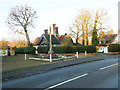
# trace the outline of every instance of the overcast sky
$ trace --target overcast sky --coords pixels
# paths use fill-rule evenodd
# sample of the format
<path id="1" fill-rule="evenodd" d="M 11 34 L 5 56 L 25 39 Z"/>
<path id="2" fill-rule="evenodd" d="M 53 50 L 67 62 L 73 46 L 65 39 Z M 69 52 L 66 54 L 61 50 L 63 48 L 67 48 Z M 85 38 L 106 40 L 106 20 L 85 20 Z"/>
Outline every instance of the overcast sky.
<path id="1" fill-rule="evenodd" d="M 114 31 L 116 33 L 117 33 L 118 27 L 118 1 L 120 0 L 0 0 L 0 41 L 2 38 L 8 40 L 12 40 L 12 39 L 17 37 L 18 38 L 25 38 L 21 35 L 20 37 L 17 33 L 16 35 L 12 34 L 12 32 L 5 24 L 5 22 L 7 18 L 11 8 L 15 7 L 17 4 L 17 6 L 21 5 L 25 5 L 25 4 L 32 7 L 33 9 L 37 11 L 37 15 L 40 17 L 36 20 L 35 24 L 35 28 L 30 32 L 30 39 L 33 40 L 37 37 L 40 37 L 43 32 L 44 34 L 44 29 L 48 29 L 51 24 L 56 23 L 56 27 L 57 25 L 59 28 L 59 34 L 63 34 L 68 32 L 69 31 L 69 27 L 72 23 L 78 13 L 80 9 L 87 8 L 88 10 L 88 8 L 92 10 L 93 9 L 97 9 L 104 8 L 108 10 L 108 15 L 110 19 L 110 23 L 111 27 Z"/>

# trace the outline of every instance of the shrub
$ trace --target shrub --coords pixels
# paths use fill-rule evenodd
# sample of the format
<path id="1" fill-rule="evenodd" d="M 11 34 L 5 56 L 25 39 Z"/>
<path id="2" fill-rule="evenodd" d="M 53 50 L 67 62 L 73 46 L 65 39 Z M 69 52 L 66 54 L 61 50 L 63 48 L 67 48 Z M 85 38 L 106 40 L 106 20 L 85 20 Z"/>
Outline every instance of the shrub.
<path id="1" fill-rule="evenodd" d="M 108 51 L 111 52 L 120 52 L 120 44 L 111 44 L 110 46 L 109 44 Z"/>
<path id="2" fill-rule="evenodd" d="M 18 54 L 34 54 L 35 52 L 35 48 L 33 47 L 24 47 L 20 48 L 15 48 L 15 53 Z"/>
<path id="3" fill-rule="evenodd" d="M 65 51 L 65 47 L 61 46 L 57 46 L 53 47 L 54 54 L 55 53 L 64 53 Z"/>
<path id="4" fill-rule="evenodd" d="M 87 51 L 87 53 L 92 53 L 96 52 L 96 47 L 94 46 L 77 46 L 77 51 L 80 53 L 85 53 L 83 52 Z"/>
<path id="5" fill-rule="evenodd" d="M 48 53 L 49 49 L 49 47 L 47 46 L 45 47 L 38 47 L 38 53 Z"/>
<path id="6" fill-rule="evenodd" d="M 92 53 L 96 52 L 96 47 L 94 46 L 87 46 L 85 47 L 87 52 L 88 53 Z"/>
<path id="7" fill-rule="evenodd" d="M 87 51 L 87 53 L 92 53 L 96 52 L 96 47 L 94 46 L 55 46 L 51 49 L 53 49 L 54 53 L 74 53 L 78 51 L 80 53 L 85 53 L 83 52 Z M 48 47 L 39 47 L 38 49 L 38 53 L 48 53 L 49 49 Z"/>

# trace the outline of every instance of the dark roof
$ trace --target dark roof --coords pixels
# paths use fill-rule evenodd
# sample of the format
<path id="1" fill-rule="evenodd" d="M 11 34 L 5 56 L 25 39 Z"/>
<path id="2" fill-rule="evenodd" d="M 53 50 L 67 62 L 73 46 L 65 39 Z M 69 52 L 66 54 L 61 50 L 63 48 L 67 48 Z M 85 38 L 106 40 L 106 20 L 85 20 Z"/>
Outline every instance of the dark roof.
<path id="1" fill-rule="evenodd" d="M 48 34 L 42 34 L 42 36 L 41 37 L 37 37 L 34 42 L 35 47 L 36 45 L 40 45 L 44 39 L 45 40 L 49 43 L 50 41 L 50 35 Z M 59 43 L 57 38 L 53 35 L 51 35 L 52 40 L 52 44 L 60 45 L 59 44 L 61 43 Z"/>
<path id="2" fill-rule="evenodd" d="M 51 35 L 52 43 L 53 44 L 61 44 L 57 41 L 59 40 L 53 35 Z M 48 34 L 43 34 L 48 41 L 49 43 L 50 41 L 50 35 Z"/>
<path id="3" fill-rule="evenodd" d="M 99 38 L 101 37 L 98 38 L 99 44 L 97 45 L 109 45 L 114 41 L 117 36 L 117 34 L 113 34 L 109 35 L 104 35 L 106 36 Z"/>

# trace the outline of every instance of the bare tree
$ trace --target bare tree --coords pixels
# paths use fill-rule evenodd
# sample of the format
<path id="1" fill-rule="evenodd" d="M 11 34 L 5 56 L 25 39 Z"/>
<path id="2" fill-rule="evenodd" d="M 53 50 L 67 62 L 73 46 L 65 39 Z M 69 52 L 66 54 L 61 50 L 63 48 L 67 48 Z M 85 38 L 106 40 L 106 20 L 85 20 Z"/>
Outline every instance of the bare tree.
<path id="1" fill-rule="evenodd" d="M 107 35 L 114 34 L 114 30 L 112 29 L 108 31 L 107 31 L 106 35 L 107 33 Z"/>
<path id="2" fill-rule="evenodd" d="M 101 25 L 104 25 L 106 21 L 105 16 L 107 15 L 107 11 L 102 9 L 100 9 L 96 11 L 96 13 L 94 21 L 94 25 L 92 33 L 92 45 L 98 45 L 98 41 L 97 39 L 98 33 L 97 35 L 98 30 L 101 30 L 99 29 L 103 26 Z"/>
<path id="3" fill-rule="evenodd" d="M 80 22 L 76 20 L 75 20 L 71 26 L 70 27 L 70 34 L 75 40 L 76 44 L 78 44 L 78 40 L 79 40 L 81 36 L 80 29 L 81 31 L 80 27 L 81 28 L 80 26 Z"/>
<path id="4" fill-rule="evenodd" d="M 89 31 L 87 30 L 90 30 L 91 24 L 91 15 L 90 11 L 86 9 L 82 9 L 78 15 L 77 16 L 71 28 L 70 27 L 71 35 L 73 35 L 76 40 L 76 45 L 81 37 L 82 35 L 82 45 L 85 45 L 85 41 L 86 41 L 86 45 L 88 45 L 88 37 Z"/>
<path id="5" fill-rule="evenodd" d="M 28 33 L 29 30 L 28 27 L 34 27 L 33 22 L 37 17 L 36 15 L 36 11 L 35 11 L 29 6 L 25 5 L 23 6 L 16 6 L 15 8 L 11 8 L 11 10 L 8 16 L 8 18 L 6 22 L 9 27 L 10 28 L 16 32 L 20 34 L 22 34 L 26 36 L 28 46 L 30 46 L 30 41 Z"/>
<path id="6" fill-rule="evenodd" d="M 84 9 L 80 11 L 80 15 L 78 15 L 78 18 L 81 20 L 82 24 L 82 33 L 83 31 L 82 36 L 83 40 L 82 41 L 83 45 L 86 43 L 87 46 L 88 44 L 88 40 L 89 32 L 91 31 L 92 19 L 92 18 L 90 10 L 86 9 Z M 85 42 L 85 41 L 86 41 L 86 42 Z"/>

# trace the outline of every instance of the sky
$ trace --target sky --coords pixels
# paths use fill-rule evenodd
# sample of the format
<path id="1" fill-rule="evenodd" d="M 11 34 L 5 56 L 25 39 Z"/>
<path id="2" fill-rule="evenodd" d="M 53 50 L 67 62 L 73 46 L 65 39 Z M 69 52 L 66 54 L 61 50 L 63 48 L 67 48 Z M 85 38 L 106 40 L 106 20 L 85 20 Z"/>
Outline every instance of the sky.
<path id="1" fill-rule="evenodd" d="M 36 19 L 34 23 L 35 23 L 35 28 L 31 29 L 31 31 L 29 34 L 30 40 L 35 40 L 36 37 L 40 37 L 44 32 L 44 29 L 49 29 L 50 25 L 54 24 L 55 23 L 58 28 L 60 36 L 61 35 L 69 32 L 69 27 L 72 23 L 77 15 L 78 15 L 79 11 L 80 10 L 84 8 L 91 9 L 107 9 L 108 11 L 108 16 L 110 20 L 109 24 L 110 24 L 111 29 L 113 29 L 116 34 L 118 31 L 118 4 L 119 0 L 0 0 L 0 40 L 4 39 L 5 40 L 21 39 L 25 39 L 26 40 L 24 36 L 23 35 L 15 34 L 14 34 L 12 30 L 11 30 L 6 26 L 5 22 L 7 19 L 9 12 L 10 14 L 10 9 L 15 7 L 16 6 L 23 5 L 27 5 L 32 7 L 37 13 L 38 18 Z"/>

